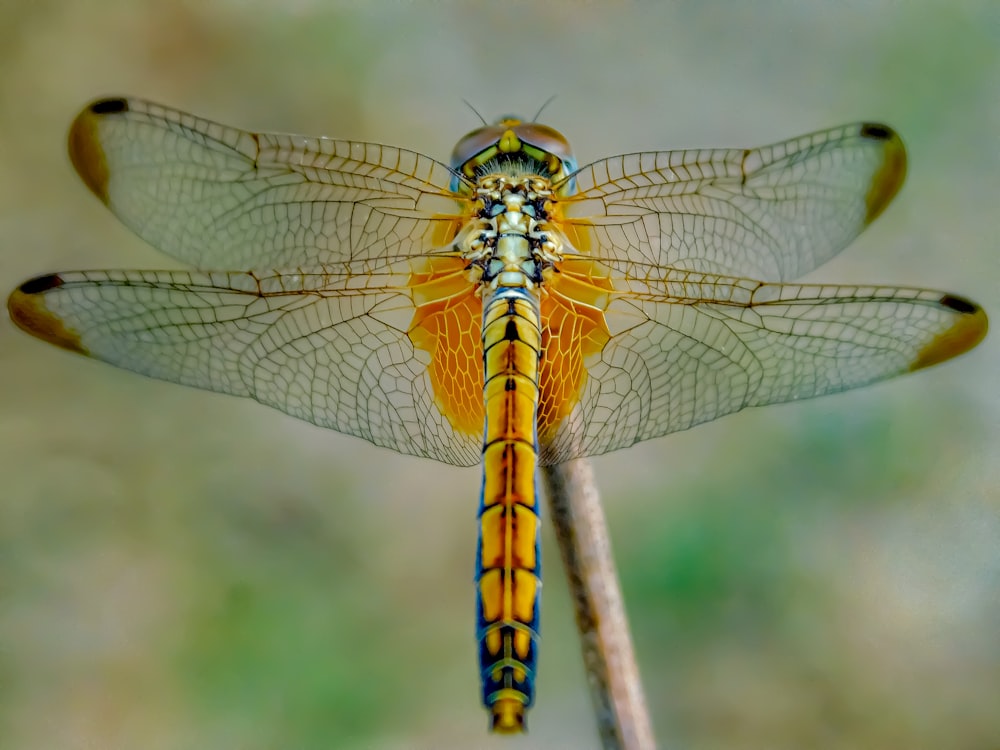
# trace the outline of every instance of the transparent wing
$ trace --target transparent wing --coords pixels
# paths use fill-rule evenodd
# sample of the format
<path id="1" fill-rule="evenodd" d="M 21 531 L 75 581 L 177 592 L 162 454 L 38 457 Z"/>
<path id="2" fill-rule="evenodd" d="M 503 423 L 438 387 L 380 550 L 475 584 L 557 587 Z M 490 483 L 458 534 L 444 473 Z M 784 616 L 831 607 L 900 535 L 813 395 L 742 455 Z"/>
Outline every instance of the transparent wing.
<path id="1" fill-rule="evenodd" d="M 551 463 L 575 457 L 600 454 L 680 430 L 750 407 L 814 397 L 857 387 L 940 362 L 974 347 L 986 334 L 987 320 L 982 309 L 965 299 L 935 291 L 899 288 L 782 285 L 668 269 L 661 279 L 634 283 L 631 292 L 612 300 L 606 314 L 613 336 L 600 354 L 587 364 L 588 377 L 579 402 L 544 450 L 544 460 Z"/>
<path id="2" fill-rule="evenodd" d="M 252 398 L 294 416 L 406 454 L 428 457 L 458 465 L 474 465 L 480 461 L 481 436 L 456 434 L 436 406 L 427 373 L 427 356 L 414 348 L 406 333 L 414 308 L 405 288 L 406 272 L 356 275 L 319 268 L 281 274 L 126 271 L 60 273 L 27 281 L 7 301 L 12 318 L 20 327 L 43 340 L 149 376 L 215 391 Z"/>
<path id="3" fill-rule="evenodd" d="M 581 251 L 626 275 L 643 276 L 631 264 L 691 270 L 772 281 L 786 281 L 814 269 L 839 252 L 883 211 L 902 185 L 906 169 L 905 149 L 898 135 L 885 125 L 861 123 L 827 130 L 758 149 L 691 150 L 636 153 L 601 160 L 580 169 L 573 177 L 579 192 L 559 201 L 571 242 Z"/>
<path id="4" fill-rule="evenodd" d="M 445 165 L 411 151 L 377 145 L 314 137 L 244 132 L 136 98 L 95 101 L 75 119 L 69 134 L 71 160 L 84 182 L 124 223 L 155 248 L 199 268 L 275 268 L 400 257 L 419 254 L 447 243 L 470 208 L 448 189 L 456 175 Z"/>

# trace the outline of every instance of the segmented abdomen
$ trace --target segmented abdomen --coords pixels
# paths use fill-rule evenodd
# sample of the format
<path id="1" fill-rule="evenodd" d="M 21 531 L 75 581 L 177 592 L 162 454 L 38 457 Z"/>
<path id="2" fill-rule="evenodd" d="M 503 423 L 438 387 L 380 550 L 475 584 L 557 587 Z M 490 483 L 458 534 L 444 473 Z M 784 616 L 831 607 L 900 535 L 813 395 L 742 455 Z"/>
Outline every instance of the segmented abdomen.
<path id="1" fill-rule="evenodd" d="M 484 305 L 482 335 L 484 358 L 484 397 L 485 417 L 483 459 L 484 474 L 479 519 L 480 527 L 477 563 L 478 623 L 479 652 L 484 704 L 492 711 L 492 728 L 502 733 L 524 730 L 524 711 L 533 701 L 539 616 L 540 566 L 539 525 L 536 478 L 538 451 L 536 416 L 539 399 L 538 377 L 541 340 L 539 303 L 530 291 L 519 287 L 500 287 Z"/>

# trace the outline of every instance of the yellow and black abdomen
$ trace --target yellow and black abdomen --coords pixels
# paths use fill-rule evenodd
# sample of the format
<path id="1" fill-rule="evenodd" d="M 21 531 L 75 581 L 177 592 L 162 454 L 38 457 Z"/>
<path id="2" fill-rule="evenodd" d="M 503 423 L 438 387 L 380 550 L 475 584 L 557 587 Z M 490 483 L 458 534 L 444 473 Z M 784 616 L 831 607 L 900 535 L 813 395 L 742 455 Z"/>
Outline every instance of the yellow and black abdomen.
<path id="1" fill-rule="evenodd" d="M 527 288 L 501 286 L 484 305 L 482 336 L 484 357 L 484 396 L 485 418 L 483 456 L 484 473 L 479 519 L 480 528 L 477 561 L 477 631 L 484 704 L 492 711 L 492 728 L 499 732 L 523 731 L 525 710 L 533 701 L 539 619 L 540 563 L 538 498 L 536 479 L 538 452 L 536 417 L 539 399 L 538 379 L 541 341 L 539 302 Z"/>

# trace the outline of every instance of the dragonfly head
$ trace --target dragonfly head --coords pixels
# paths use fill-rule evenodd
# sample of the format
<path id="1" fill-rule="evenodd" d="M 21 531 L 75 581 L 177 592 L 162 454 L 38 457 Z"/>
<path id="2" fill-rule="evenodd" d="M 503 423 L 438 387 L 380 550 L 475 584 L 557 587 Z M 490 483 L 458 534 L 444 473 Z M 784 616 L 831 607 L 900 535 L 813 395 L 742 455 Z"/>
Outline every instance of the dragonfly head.
<path id="1" fill-rule="evenodd" d="M 556 130 L 540 123 L 524 122 L 515 117 L 505 116 L 492 125 L 487 125 L 472 131 L 459 140 L 452 153 L 451 166 L 471 180 L 492 170 L 493 165 L 503 167 L 512 165 L 521 170 L 539 174 L 556 183 L 576 170 L 577 164 L 566 138 Z"/>

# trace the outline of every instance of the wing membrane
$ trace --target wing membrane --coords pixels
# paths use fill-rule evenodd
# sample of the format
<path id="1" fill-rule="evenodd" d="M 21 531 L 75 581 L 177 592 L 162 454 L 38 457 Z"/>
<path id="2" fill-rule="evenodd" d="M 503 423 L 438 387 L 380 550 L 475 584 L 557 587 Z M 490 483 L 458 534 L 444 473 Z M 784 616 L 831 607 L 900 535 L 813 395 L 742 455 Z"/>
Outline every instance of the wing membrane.
<path id="1" fill-rule="evenodd" d="M 251 133 L 222 125 L 135 98 L 102 100 L 81 112 L 70 130 L 70 156 L 83 181 L 129 227 L 157 249 L 199 268 L 275 268 L 418 255 L 451 239 L 449 234 L 469 211 L 468 204 L 449 190 L 454 173 L 446 166 L 414 152 L 367 143 L 289 135 Z"/>
<path id="2" fill-rule="evenodd" d="M 670 269 L 658 283 L 636 283 L 633 291 L 612 301 L 607 314 L 614 335 L 599 356 L 587 364 L 588 378 L 580 401 L 544 452 L 544 460 L 551 463 L 579 456 L 596 455 L 687 428 L 748 407 L 815 397 L 858 387 L 942 361 L 974 347 L 986 333 L 986 317 L 981 308 L 961 298 L 933 291 L 903 288 L 781 285 Z"/>
<path id="3" fill-rule="evenodd" d="M 691 150 L 637 153 L 609 158 L 584 167 L 574 175 L 579 193 L 566 199 L 563 210 L 569 224 L 576 228 L 581 251 L 630 276 L 633 263 L 782 282 L 814 269 L 835 255 L 881 213 L 897 192 L 905 177 L 906 157 L 901 139 L 888 127 L 866 122 L 819 132 L 758 149 Z"/>
<path id="4" fill-rule="evenodd" d="M 363 143 L 240 131 L 136 99 L 111 99 L 93 104 L 78 117 L 70 132 L 70 154 L 81 177 L 118 217 L 151 244 L 189 264 L 205 268 L 285 268 L 266 272 L 81 272 L 42 277 L 23 284 L 8 300 L 11 316 L 23 329 L 47 341 L 150 376 L 258 400 L 302 419 L 405 453 L 465 466 L 479 463 L 480 436 L 456 433 L 438 407 L 428 374 L 429 355 L 406 335 L 414 316 L 412 261 L 450 242 L 474 209 L 469 199 L 450 190 L 457 177 L 448 167 L 412 152 Z M 610 271 L 609 283 L 583 301 L 569 299 L 565 309 L 601 303 L 612 336 L 589 361 L 581 398 L 542 451 L 545 462 L 595 455 L 690 427 L 744 408 L 838 392 L 941 361 L 972 347 L 986 334 L 983 310 L 963 299 L 933 291 L 878 287 L 799 286 L 746 279 L 784 280 L 804 273 L 829 259 L 884 210 L 903 182 L 906 158 L 901 139 L 885 126 L 857 123 L 753 150 L 672 151 L 631 154 L 595 162 L 571 176 L 580 191 L 555 201 L 553 228 L 563 228 L 572 246 Z"/>
<path id="5" fill-rule="evenodd" d="M 13 293 L 8 303 L 13 320 L 30 333 L 56 344 L 148 376 L 224 393 L 249 397 L 301 419 L 407 454 L 433 458 L 456 465 L 474 465 L 480 461 L 480 437 L 456 434 L 434 403 L 423 354 L 415 350 L 405 332 L 414 308 L 404 288 L 406 273 L 355 275 L 320 268 L 281 274 L 122 271 L 66 273 L 32 279 Z"/>

